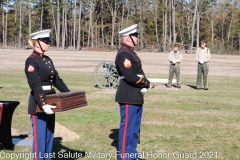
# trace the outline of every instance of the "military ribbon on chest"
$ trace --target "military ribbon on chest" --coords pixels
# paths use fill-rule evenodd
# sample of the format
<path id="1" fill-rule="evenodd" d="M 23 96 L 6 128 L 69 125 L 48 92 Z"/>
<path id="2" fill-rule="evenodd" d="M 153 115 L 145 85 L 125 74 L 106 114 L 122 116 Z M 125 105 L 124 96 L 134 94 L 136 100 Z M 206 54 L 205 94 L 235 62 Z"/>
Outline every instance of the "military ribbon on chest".
<path id="1" fill-rule="evenodd" d="M 124 63 L 124 67 L 127 68 L 131 68 L 132 65 L 130 60 L 126 58 L 125 57 Z"/>

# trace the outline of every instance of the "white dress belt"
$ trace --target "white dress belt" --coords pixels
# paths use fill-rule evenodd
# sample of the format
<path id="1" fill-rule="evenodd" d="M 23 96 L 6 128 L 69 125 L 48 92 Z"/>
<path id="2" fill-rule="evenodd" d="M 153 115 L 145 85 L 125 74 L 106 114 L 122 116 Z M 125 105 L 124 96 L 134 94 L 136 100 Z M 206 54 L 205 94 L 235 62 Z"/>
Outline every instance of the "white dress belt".
<path id="1" fill-rule="evenodd" d="M 47 86 L 42 86 L 42 89 L 45 90 L 51 90 L 51 85 L 45 85 Z"/>
<path id="2" fill-rule="evenodd" d="M 143 75 L 141 75 L 137 74 L 138 77 L 143 78 Z M 125 77 L 124 76 L 120 76 L 120 79 L 125 79 Z"/>

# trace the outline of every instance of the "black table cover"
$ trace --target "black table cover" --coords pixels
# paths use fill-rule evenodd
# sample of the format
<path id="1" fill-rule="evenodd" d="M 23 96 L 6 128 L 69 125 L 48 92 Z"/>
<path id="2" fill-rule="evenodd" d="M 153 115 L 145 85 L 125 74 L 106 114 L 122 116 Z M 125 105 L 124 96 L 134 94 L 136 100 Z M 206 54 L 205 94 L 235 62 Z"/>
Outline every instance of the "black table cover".
<path id="1" fill-rule="evenodd" d="M 0 99 L 0 104 L 3 104 L 1 105 L 0 106 L 0 142 L 5 145 L 8 149 L 14 150 L 14 147 L 12 142 L 11 127 L 12 118 L 15 108 L 21 103 L 17 101 L 1 101 Z"/>

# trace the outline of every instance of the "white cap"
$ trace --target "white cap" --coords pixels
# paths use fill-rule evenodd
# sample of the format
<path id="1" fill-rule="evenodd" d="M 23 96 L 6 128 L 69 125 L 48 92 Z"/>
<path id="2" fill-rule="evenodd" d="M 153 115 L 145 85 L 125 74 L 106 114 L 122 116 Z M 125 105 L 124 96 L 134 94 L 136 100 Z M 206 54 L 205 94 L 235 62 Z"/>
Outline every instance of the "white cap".
<path id="1" fill-rule="evenodd" d="M 30 33 L 30 39 L 33 40 L 35 39 L 36 40 L 40 38 L 49 38 L 50 36 L 51 29 L 46 29 L 48 30 L 44 30 L 32 33 L 31 35 Z"/>
<path id="2" fill-rule="evenodd" d="M 40 40 L 44 42 L 52 42 L 51 37 L 50 39 L 50 35 L 51 29 L 46 29 L 48 30 L 44 30 L 32 33 L 31 35 L 30 33 L 30 38 L 28 42 L 29 42 L 29 43 L 33 48 L 33 41 L 31 40 Z"/>
<path id="3" fill-rule="evenodd" d="M 122 36 L 129 36 L 127 35 L 134 34 L 139 35 L 139 34 L 137 30 L 137 26 L 139 25 L 135 24 L 133 25 L 128 27 L 124 29 L 119 32 L 120 36 L 124 37 Z"/>

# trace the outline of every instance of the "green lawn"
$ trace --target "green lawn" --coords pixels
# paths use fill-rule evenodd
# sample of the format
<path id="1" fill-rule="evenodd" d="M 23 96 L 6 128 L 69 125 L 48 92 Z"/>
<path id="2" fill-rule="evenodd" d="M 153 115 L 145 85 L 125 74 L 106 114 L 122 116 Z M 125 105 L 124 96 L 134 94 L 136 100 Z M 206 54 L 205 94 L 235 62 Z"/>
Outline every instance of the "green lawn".
<path id="1" fill-rule="evenodd" d="M 139 153 L 149 160 L 172 159 L 227 159 L 231 160 L 240 159 L 240 78 L 234 77 L 209 77 L 209 90 L 195 90 L 196 76 L 181 76 L 183 88 L 179 90 L 166 90 L 161 83 L 157 85 L 153 90 L 145 95 L 145 101 L 141 129 L 141 144 L 137 146 Z M 114 101 L 115 95 L 115 91 L 108 91 L 94 87 L 95 85 L 93 73 L 65 72 L 59 72 L 60 76 L 65 82 L 71 91 L 85 90 L 88 103 L 87 107 L 80 108 L 59 113 L 56 113 L 56 121 L 70 130 L 80 135 L 78 140 L 71 142 L 54 142 L 53 152 L 55 159 L 77 159 L 82 156 L 82 159 L 116 159 L 116 154 L 117 136 L 119 125 L 119 115 L 118 104 Z M 23 71 L 9 70 L 2 70 L 0 73 L 0 86 L 4 87 L 0 91 L 0 100 L 6 100 L 19 101 L 20 105 L 15 110 L 12 121 L 12 127 L 16 129 L 30 129 L 30 123 L 29 116 L 27 113 L 27 102 L 29 94 L 29 90 L 25 75 Z M 9 154 L 14 155 L 22 153 L 30 153 L 31 147 L 16 146 L 14 151 L 5 150 L 2 146 L 0 151 L 1 155 L 0 159 L 7 159 L 2 156 Z M 168 75 L 148 75 L 152 77 L 166 78 Z M 17 159 L 27 159 L 26 154 L 24 158 Z M 190 86 L 188 89 L 186 85 Z"/>

